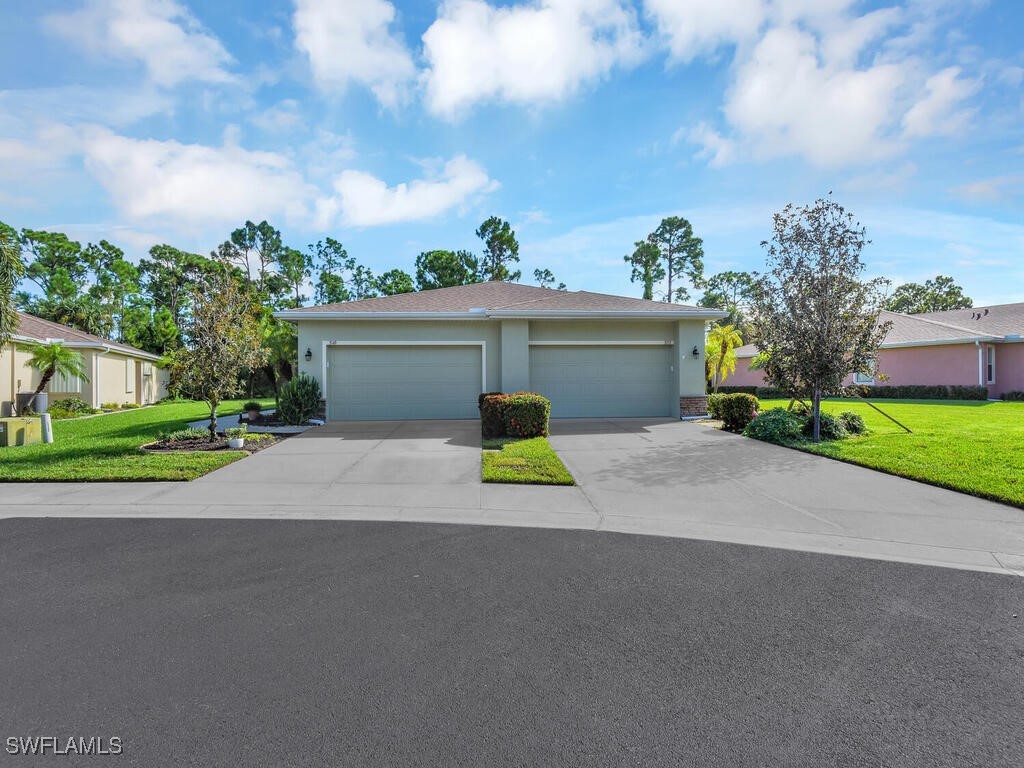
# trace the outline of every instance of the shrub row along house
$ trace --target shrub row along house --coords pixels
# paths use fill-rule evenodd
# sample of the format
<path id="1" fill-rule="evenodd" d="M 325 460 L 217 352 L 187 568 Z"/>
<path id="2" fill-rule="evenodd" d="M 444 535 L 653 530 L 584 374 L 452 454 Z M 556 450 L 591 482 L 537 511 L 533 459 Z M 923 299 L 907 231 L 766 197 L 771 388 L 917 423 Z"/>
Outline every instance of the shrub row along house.
<path id="1" fill-rule="evenodd" d="M 17 405 L 17 394 L 28 395 L 35 391 L 43 374 L 28 365 L 32 345 L 59 341 L 82 356 L 83 367 L 88 379 L 58 375 L 51 380 L 46 389 L 51 401 L 78 397 L 95 409 L 106 403 L 143 405 L 155 402 L 166 395 L 166 372 L 157 366 L 159 356 L 24 313 L 18 312 L 19 324 L 11 343 L 0 349 L 0 415 L 9 416 Z"/>
<path id="2" fill-rule="evenodd" d="M 1011 304 L 910 315 L 884 311 L 879 321 L 892 321 L 892 326 L 880 348 L 874 376 L 858 376 L 845 383 L 890 386 L 981 386 L 987 388 L 989 397 L 997 398 L 1010 392 L 1024 391 L 1024 303 Z M 753 344 L 736 349 L 737 361 L 736 370 L 726 383 L 730 386 L 763 386 L 764 380 L 762 371 L 748 369 L 758 351 Z"/>
<path id="3" fill-rule="evenodd" d="M 551 399 L 551 417 L 699 416 L 707 413 L 703 358 L 706 321 L 725 317 L 722 311 L 579 291 L 571 292 L 504 282 L 487 282 L 278 312 L 275 316 L 297 324 L 300 371 L 316 378 L 323 387 L 328 420 L 421 419 L 477 418 L 478 394 L 489 391 L 533 391 Z"/>

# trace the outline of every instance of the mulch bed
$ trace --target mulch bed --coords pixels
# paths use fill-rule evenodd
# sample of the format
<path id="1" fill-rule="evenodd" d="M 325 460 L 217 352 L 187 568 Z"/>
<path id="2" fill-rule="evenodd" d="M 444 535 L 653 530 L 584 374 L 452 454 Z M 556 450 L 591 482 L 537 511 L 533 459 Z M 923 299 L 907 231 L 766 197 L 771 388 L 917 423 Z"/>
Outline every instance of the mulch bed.
<path id="1" fill-rule="evenodd" d="M 188 452 L 197 452 L 231 450 L 228 447 L 226 438 L 221 438 L 215 441 L 211 441 L 207 439 L 180 440 L 172 441 L 158 441 L 141 446 L 142 450 L 153 453 Z M 273 439 L 263 439 L 255 442 L 248 439 L 241 450 L 251 453 L 264 449 L 279 442 L 288 436 L 273 435 Z"/>

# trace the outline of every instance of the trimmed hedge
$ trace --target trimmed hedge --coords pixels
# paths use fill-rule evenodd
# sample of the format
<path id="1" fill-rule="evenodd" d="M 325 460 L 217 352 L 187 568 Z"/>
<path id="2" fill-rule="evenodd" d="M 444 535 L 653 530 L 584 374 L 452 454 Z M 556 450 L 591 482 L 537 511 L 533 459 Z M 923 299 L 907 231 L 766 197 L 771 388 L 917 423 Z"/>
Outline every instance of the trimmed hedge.
<path id="1" fill-rule="evenodd" d="M 757 396 L 760 399 L 790 399 L 790 394 L 780 389 L 774 387 L 745 385 L 743 386 L 719 386 L 718 395 L 733 394 L 749 394 Z"/>
<path id="2" fill-rule="evenodd" d="M 857 388 L 864 397 L 886 399 L 932 399 L 955 400 L 988 400 L 988 390 L 985 386 L 939 385 L 858 385 Z"/>
<path id="3" fill-rule="evenodd" d="M 1011 401 L 1024 402 L 1024 391 L 1011 391 L 1003 394 L 1001 398 L 1005 401 Z"/>
<path id="4" fill-rule="evenodd" d="M 549 434 L 550 402 L 547 398 L 535 393 L 520 392 L 507 396 L 503 402 L 502 411 L 506 436 L 524 438 L 545 437 Z"/>
<path id="5" fill-rule="evenodd" d="M 478 400 L 481 417 L 481 431 L 484 439 L 507 437 L 528 438 L 549 436 L 550 400 L 536 393 L 518 392 L 513 394 L 493 393 L 483 393 Z"/>
<path id="6" fill-rule="evenodd" d="M 853 388 L 860 393 L 862 397 L 884 399 L 912 399 L 969 400 L 988 400 L 988 390 L 985 386 L 945 385 L 857 385 Z M 718 394 L 727 394 L 742 393 L 755 395 L 760 399 L 787 399 L 791 397 L 789 393 L 774 387 L 758 386 L 720 386 Z M 1003 399 L 1011 399 L 1008 394 L 1017 394 L 1024 399 L 1024 393 L 1007 393 Z"/>
<path id="7" fill-rule="evenodd" d="M 481 419 L 481 432 L 484 439 L 502 438 L 505 434 L 503 410 L 504 401 L 509 397 L 501 392 L 484 393 L 479 396 L 478 403 Z"/>
<path id="8" fill-rule="evenodd" d="M 721 405 L 722 399 L 727 395 L 720 393 L 712 393 L 707 395 L 708 407 L 708 413 L 711 418 L 716 419 L 721 419 Z"/>
<path id="9" fill-rule="evenodd" d="M 759 399 L 750 394 L 742 393 L 724 395 L 719 402 L 718 406 L 725 429 L 734 432 L 742 432 L 745 428 L 755 417 L 760 406 Z"/>

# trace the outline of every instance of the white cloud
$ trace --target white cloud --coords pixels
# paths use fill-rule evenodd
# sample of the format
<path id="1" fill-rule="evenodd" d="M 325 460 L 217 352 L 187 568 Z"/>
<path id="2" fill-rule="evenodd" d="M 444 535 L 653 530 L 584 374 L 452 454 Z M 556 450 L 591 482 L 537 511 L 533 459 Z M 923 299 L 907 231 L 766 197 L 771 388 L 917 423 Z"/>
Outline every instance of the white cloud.
<path id="1" fill-rule="evenodd" d="M 424 56 L 429 66 L 422 75 L 428 107 L 433 113 L 452 120 L 477 102 L 500 101 L 527 104 L 562 100 L 583 86 L 607 76 L 615 66 L 631 66 L 642 58 L 643 37 L 632 8 L 621 5 L 618 0 L 538 0 L 522 5 L 496 7 L 480 0 L 447 0 L 440 8 L 437 19 L 423 35 Z"/>
<path id="2" fill-rule="evenodd" d="M 753 38 L 758 32 L 767 12 L 766 4 L 761 0 L 720 0 L 714 3 L 703 0 L 646 0 L 644 4 L 647 14 L 652 18 L 665 41 L 674 60 L 687 63 L 700 54 L 712 53 L 722 44 L 732 44 Z"/>
<path id="3" fill-rule="evenodd" d="M 696 156 L 717 167 L 743 159 L 765 160 L 798 155 L 819 167 L 834 168 L 888 158 L 903 150 L 910 139 L 961 132 L 974 112 L 962 105 L 977 89 L 977 83 L 963 78 L 955 66 L 931 75 L 920 57 L 921 19 L 928 16 L 928 9 L 918 3 L 857 14 L 853 0 L 732 0 L 714 4 L 688 0 L 645 0 L 645 7 L 668 44 L 673 59 L 685 62 L 699 56 L 712 55 L 725 46 L 734 46 L 731 79 L 721 110 L 724 120 L 681 126 L 672 140 L 686 139 L 700 148 Z"/>
<path id="4" fill-rule="evenodd" d="M 905 135 L 909 137 L 925 137 L 935 135 L 957 135 L 965 130 L 973 114 L 973 110 L 960 108 L 961 103 L 976 92 L 979 83 L 960 78 L 960 67 L 949 67 L 930 77 L 925 83 L 925 95 L 911 107 L 904 116 L 902 122 Z"/>
<path id="5" fill-rule="evenodd" d="M 121 136 L 101 127 L 85 131 L 82 148 L 86 168 L 108 193 L 119 212 L 131 220 L 171 222 L 191 230 L 215 224 L 233 224 L 246 219 L 273 218 L 283 215 L 291 220 L 306 217 L 307 202 L 315 193 L 285 157 L 275 153 L 250 151 L 232 144 L 216 147 L 170 141 L 142 140 Z"/>
<path id="6" fill-rule="evenodd" d="M 887 130 L 895 118 L 893 101 L 906 75 L 898 65 L 878 64 L 862 69 L 834 67 L 822 60 L 818 43 L 812 34 L 792 28 L 777 28 L 767 32 L 747 60 L 738 69 L 735 82 L 729 92 L 724 110 L 730 124 L 746 142 L 756 157 L 765 158 L 801 154 L 818 166 L 835 166 L 884 157 L 896 148 L 887 137 Z"/>
<path id="7" fill-rule="evenodd" d="M 319 86 L 325 90 L 343 91 L 351 82 L 370 89 L 383 105 L 393 107 L 400 101 L 407 86 L 415 77 L 415 66 L 405 44 L 389 30 L 395 19 L 395 7 L 385 0 L 295 0 L 296 8 L 293 19 L 296 37 L 296 47 L 308 57 L 313 75 Z"/>
<path id="8" fill-rule="evenodd" d="M 997 177 L 978 180 L 956 187 L 952 191 L 957 197 L 972 203 L 1003 203 L 1013 198 L 1017 189 L 1024 183 L 1024 175 L 1005 175 Z"/>
<path id="9" fill-rule="evenodd" d="M 482 167 L 461 154 L 445 163 L 439 177 L 417 180 L 388 188 L 386 182 L 368 173 L 354 170 L 346 170 L 337 177 L 334 186 L 337 196 L 317 202 L 318 225 L 325 228 L 340 216 L 342 224 L 365 227 L 433 218 L 453 208 L 463 206 L 474 197 L 493 190 L 499 186 L 497 182 L 490 179 Z"/>
<path id="10" fill-rule="evenodd" d="M 234 61 L 218 39 L 204 30 L 188 9 L 173 0 L 89 0 L 80 10 L 47 16 L 45 22 L 47 27 L 69 41 L 95 54 L 139 61 L 145 66 L 152 81 L 161 86 L 173 86 L 184 81 L 229 82 L 235 79 L 225 68 Z"/>

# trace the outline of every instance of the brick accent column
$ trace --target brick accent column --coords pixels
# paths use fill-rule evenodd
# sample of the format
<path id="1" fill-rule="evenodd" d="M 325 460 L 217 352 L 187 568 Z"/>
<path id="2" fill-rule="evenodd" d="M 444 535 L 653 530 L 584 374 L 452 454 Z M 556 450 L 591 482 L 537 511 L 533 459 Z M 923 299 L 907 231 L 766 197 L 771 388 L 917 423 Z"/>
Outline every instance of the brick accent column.
<path id="1" fill-rule="evenodd" d="M 686 396 L 680 397 L 680 417 L 691 417 L 704 416 L 708 415 L 707 398 L 705 394 L 698 396 Z"/>

